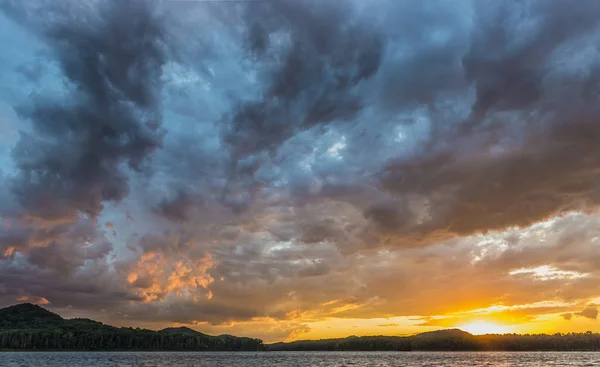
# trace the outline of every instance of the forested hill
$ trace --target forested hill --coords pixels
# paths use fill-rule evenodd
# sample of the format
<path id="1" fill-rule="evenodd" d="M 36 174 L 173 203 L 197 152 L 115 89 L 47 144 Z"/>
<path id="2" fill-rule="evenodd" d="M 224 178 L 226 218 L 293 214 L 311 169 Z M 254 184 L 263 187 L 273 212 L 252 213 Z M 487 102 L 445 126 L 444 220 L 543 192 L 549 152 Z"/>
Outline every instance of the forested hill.
<path id="1" fill-rule="evenodd" d="M 353 336 L 340 339 L 306 340 L 287 343 L 278 343 L 267 345 L 267 350 L 278 351 L 600 351 L 600 334 L 595 334 L 590 332 L 546 335 L 546 334 L 529 335 L 509 334 L 499 335 L 493 334 L 476 336 L 457 329 L 450 329 L 419 334 L 412 336 L 369 336 L 359 337 Z"/>
<path id="2" fill-rule="evenodd" d="M 424 333 L 412 336 L 380 336 L 350 337 L 339 339 L 310 340 L 264 345 L 260 339 L 236 337 L 228 335 L 210 336 L 185 327 L 169 328 L 158 331 L 137 328 L 115 327 L 87 319 L 66 319 L 39 306 L 26 303 L 0 309 L 0 350 L 164 350 L 231 351 L 283 350 L 296 351 L 413 351 L 417 350 L 436 351 L 476 351 L 481 350 L 506 351 L 600 351 L 600 335 L 589 332 L 583 333 L 524 335 L 512 334 L 475 336 L 457 329 L 446 330 Z"/>
<path id="3" fill-rule="evenodd" d="M 60 316 L 36 305 L 25 303 L 0 309 L 0 349 L 19 350 L 188 350 L 211 351 L 250 351 L 263 350 L 264 346 L 262 341 L 258 339 L 238 337 L 228 335 L 212 336 L 200 333 L 188 328 L 169 328 L 159 331 L 135 328 L 115 327 L 92 320 L 86 319 L 64 319 Z"/>

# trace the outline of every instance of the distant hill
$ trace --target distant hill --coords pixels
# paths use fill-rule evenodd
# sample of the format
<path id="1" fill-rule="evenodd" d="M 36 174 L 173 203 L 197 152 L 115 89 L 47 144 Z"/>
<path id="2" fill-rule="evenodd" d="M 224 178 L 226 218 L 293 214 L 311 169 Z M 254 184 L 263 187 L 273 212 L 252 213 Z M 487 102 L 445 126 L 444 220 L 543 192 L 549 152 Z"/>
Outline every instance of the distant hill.
<path id="1" fill-rule="evenodd" d="M 457 350 L 480 350 L 473 339 L 473 335 L 458 329 L 450 329 L 424 333 L 411 336 L 364 336 L 360 337 L 354 336 L 338 339 L 306 340 L 296 341 L 288 343 L 278 343 L 267 345 L 268 350 L 311 351 L 397 351 L 430 350 L 448 351 Z"/>
<path id="2" fill-rule="evenodd" d="M 411 336 L 368 336 L 358 337 L 354 336 L 338 339 L 304 340 L 285 343 L 276 343 L 267 345 L 267 350 L 276 351 L 600 351 L 600 334 L 595 334 L 591 332 L 547 335 L 546 334 L 530 335 L 507 334 L 503 335 L 492 334 L 476 336 L 458 329 L 449 329 L 422 333 Z"/>
<path id="3" fill-rule="evenodd" d="M 187 327 L 169 327 L 171 328 L 167 328 L 160 330 L 160 332 L 171 333 L 177 333 L 191 335 L 201 335 L 205 336 L 207 335 L 194 330 Z"/>
<path id="4" fill-rule="evenodd" d="M 64 321 L 62 317 L 39 306 L 28 303 L 23 303 L 25 304 L 16 305 L 0 309 L 0 330 L 7 329 L 35 329 L 58 324 Z"/>
<path id="5" fill-rule="evenodd" d="M 445 329 L 441 330 L 420 333 L 412 336 L 414 338 L 422 338 L 420 339 L 429 338 L 469 338 L 473 336 L 473 335 L 460 329 Z"/>
<path id="6" fill-rule="evenodd" d="M 263 342 L 259 339 L 228 336 L 210 336 L 185 327 L 177 328 L 169 328 L 159 331 L 136 328 L 116 327 L 104 324 L 100 322 L 88 319 L 66 319 L 42 307 L 28 303 L 24 303 L 0 309 L 0 349 L 21 350 L 184 350 L 207 351 L 239 351 L 246 350 L 255 351 L 264 349 Z"/>

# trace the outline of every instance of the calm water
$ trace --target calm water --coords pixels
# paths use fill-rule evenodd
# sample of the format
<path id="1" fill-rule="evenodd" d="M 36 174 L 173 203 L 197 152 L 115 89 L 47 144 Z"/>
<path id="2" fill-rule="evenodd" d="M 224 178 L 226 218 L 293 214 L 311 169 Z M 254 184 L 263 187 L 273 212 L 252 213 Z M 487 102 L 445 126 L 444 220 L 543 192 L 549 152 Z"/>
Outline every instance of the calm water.
<path id="1" fill-rule="evenodd" d="M 517 366 L 600 366 L 600 353 L 564 353 L 560 352 L 508 353 L 485 352 L 481 353 L 459 352 L 448 353 L 442 352 L 433 353 L 419 352 L 406 353 L 398 352 L 281 352 L 255 353 L 226 353 L 132 352 L 57 352 L 53 353 L 41 352 L 0 352 L 0 366 L 5 367 L 79 366 L 84 367 L 158 367 L 171 366 L 194 367 L 214 367 L 237 366 L 247 367 L 266 366 L 272 367 L 353 366 L 359 367 L 366 366 L 440 367 Z"/>

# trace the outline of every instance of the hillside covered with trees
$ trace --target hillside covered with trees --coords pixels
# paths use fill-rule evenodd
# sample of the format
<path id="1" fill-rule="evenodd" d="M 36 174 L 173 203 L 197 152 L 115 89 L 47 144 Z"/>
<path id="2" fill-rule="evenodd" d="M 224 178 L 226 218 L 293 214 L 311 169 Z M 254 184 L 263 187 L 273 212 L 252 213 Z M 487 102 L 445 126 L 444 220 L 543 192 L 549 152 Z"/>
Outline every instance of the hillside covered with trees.
<path id="1" fill-rule="evenodd" d="M 212 336 L 200 333 L 188 328 L 170 328 L 158 331 L 137 328 L 117 327 L 112 326 L 88 319 L 66 319 L 39 306 L 27 303 L 0 309 L 0 350 L 159 350 L 229 351 L 249 351 L 264 350 L 263 340 L 251 338 L 237 337 L 228 335 Z"/>
<path id="2" fill-rule="evenodd" d="M 503 334 L 475 335 L 456 329 L 423 333 L 412 336 L 369 336 L 359 337 L 353 336 L 340 339 L 307 340 L 288 343 L 276 343 L 267 346 L 268 350 L 279 351 L 600 351 L 600 334 L 590 332 L 582 333 L 552 334 L 554 335 L 540 334 L 533 335 L 525 334 Z"/>
<path id="3" fill-rule="evenodd" d="M 600 351 L 600 334 L 588 332 L 582 333 L 522 335 L 518 334 L 490 335 L 473 335 L 457 329 L 445 330 L 423 333 L 412 336 L 353 336 L 339 339 L 307 340 L 266 345 L 259 339 L 232 336 L 228 335 L 210 336 L 185 327 L 169 328 L 158 331 L 136 328 L 110 326 L 90 319 L 66 319 L 37 305 L 26 303 L 0 309 L 0 350 L 102 350 L 209 351 L 420 351 Z"/>

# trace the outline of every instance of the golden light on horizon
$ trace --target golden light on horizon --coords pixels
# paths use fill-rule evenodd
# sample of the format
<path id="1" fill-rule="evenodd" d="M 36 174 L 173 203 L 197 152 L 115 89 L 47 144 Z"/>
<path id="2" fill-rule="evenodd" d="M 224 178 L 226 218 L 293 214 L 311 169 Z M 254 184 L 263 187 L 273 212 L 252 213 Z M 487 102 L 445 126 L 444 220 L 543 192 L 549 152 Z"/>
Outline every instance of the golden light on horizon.
<path id="1" fill-rule="evenodd" d="M 460 329 L 470 333 L 474 335 L 495 334 L 504 334 L 513 332 L 510 326 L 496 324 L 492 322 L 484 321 L 475 321 L 458 327 Z"/>

